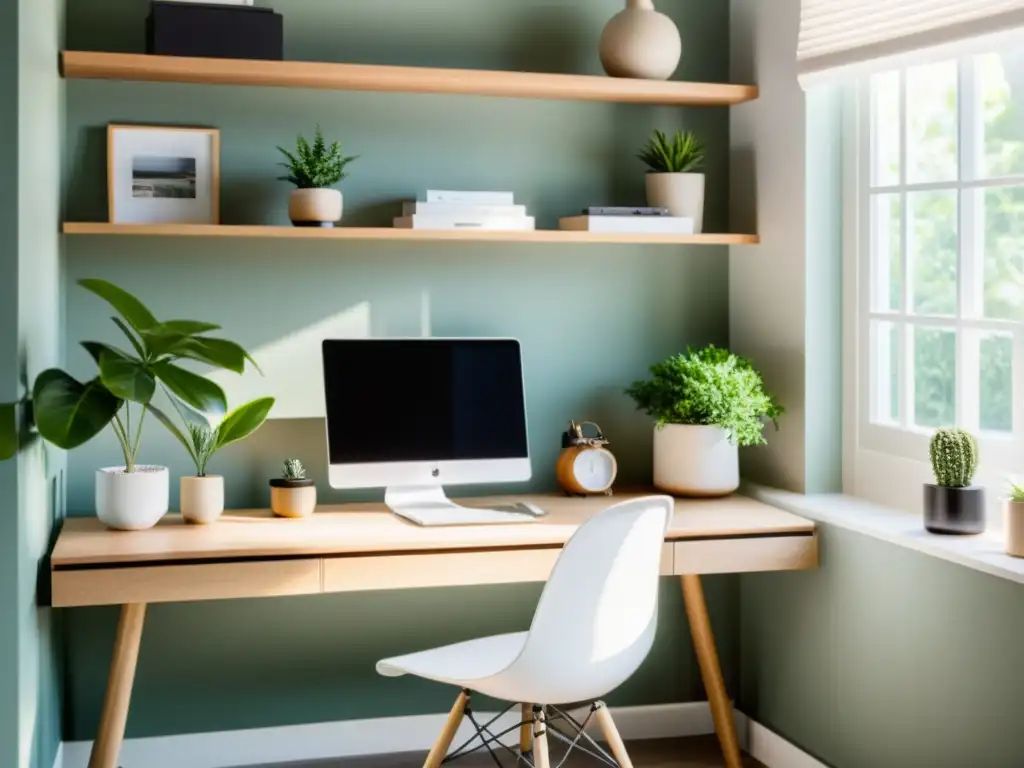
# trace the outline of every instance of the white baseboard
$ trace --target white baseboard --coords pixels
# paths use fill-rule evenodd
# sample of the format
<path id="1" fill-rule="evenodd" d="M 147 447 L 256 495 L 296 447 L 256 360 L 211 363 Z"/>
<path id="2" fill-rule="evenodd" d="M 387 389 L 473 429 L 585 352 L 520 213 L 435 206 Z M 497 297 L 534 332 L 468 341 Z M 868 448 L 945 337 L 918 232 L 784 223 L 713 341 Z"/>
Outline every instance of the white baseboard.
<path id="1" fill-rule="evenodd" d="M 127 739 L 122 747 L 120 764 L 149 768 L 224 768 L 429 750 L 445 722 L 446 714 L 373 719 L 158 737 Z M 714 727 L 707 701 L 630 707 L 611 708 L 616 723 L 624 739 L 670 738 L 713 734 Z M 767 729 L 736 712 L 737 727 L 741 741 L 749 753 L 770 768 L 828 768 Z M 62 743 L 54 768 L 87 768 L 92 741 Z M 472 736 L 472 726 L 465 721 L 456 736 L 455 745 Z M 501 730 L 517 721 L 518 713 L 511 713 L 495 725 Z M 510 745 L 518 738 L 514 732 L 509 737 Z M 486 712 L 477 716 L 490 719 Z"/>

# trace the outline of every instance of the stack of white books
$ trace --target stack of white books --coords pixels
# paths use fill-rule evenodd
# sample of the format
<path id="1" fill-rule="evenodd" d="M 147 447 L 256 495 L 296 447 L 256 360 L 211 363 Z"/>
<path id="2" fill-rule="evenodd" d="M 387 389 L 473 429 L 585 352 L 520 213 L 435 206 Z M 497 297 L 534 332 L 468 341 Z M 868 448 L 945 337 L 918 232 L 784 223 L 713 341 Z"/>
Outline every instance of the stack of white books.
<path id="1" fill-rule="evenodd" d="M 394 219 L 395 228 L 438 230 L 469 229 L 502 230 L 535 230 L 535 217 L 527 216 L 526 206 L 514 204 L 513 192 L 455 191 L 427 190 L 426 201 L 408 201 L 403 203 L 403 215 Z"/>

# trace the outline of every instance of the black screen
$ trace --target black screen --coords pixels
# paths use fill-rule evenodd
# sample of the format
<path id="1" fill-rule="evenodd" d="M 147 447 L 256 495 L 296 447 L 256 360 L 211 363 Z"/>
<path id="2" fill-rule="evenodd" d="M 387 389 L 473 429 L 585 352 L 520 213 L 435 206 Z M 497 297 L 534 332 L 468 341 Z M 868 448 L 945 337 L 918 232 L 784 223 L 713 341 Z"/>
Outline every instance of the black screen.
<path id="1" fill-rule="evenodd" d="M 527 458 L 528 454 L 522 372 L 519 344 L 513 340 L 328 340 L 323 342 L 323 354 L 329 454 L 331 464 Z"/>

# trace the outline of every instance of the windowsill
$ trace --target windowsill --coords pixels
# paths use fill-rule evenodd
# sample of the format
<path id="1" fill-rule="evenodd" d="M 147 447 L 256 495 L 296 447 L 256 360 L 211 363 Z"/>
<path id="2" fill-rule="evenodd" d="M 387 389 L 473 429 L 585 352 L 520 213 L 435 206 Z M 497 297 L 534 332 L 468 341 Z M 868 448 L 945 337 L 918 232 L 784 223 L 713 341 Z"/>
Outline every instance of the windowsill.
<path id="1" fill-rule="evenodd" d="M 1024 558 L 1015 558 L 1006 554 L 1001 536 L 990 532 L 976 536 L 943 536 L 929 533 L 924 529 L 920 516 L 879 506 L 853 497 L 840 494 L 804 495 L 747 483 L 743 489 L 744 493 L 758 500 L 819 522 L 834 525 L 1000 578 L 1024 584 Z"/>

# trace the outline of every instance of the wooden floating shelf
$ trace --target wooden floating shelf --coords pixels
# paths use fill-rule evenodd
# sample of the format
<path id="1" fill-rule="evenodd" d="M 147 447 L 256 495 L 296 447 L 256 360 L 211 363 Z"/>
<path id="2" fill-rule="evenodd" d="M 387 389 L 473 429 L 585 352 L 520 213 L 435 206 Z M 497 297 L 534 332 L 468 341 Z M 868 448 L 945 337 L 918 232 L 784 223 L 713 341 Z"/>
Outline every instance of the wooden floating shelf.
<path id="1" fill-rule="evenodd" d="M 62 55 L 62 71 L 65 78 L 260 86 L 358 91 L 477 95 L 487 96 L 688 106 L 729 106 L 756 99 L 759 91 L 755 86 L 672 81 L 658 81 L 594 76 L 520 72 L 285 61 L 216 59 L 99 52 L 65 51 Z"/>
<path id="2" fill-rule="evenodd" d="M 739 234 L 702 234 L 698 235 L 623 233 L 601 233 L 553 230 L 512 231 L 471 229 L 449 230 L 420 230 L 385 228 L 362 228 L 358 227 L 316 228 L 282 226 L 238 225 L 166 224 L 151 225 L 115 224 L 96 222 L 65 222 L 62 233 L 69 235 L 261 238 L 355 241 L 408 241 L 413 242 L 436 241 L 548 243 L 722 245 L 751 245 L 759 243 L 759 236 Z"/>

